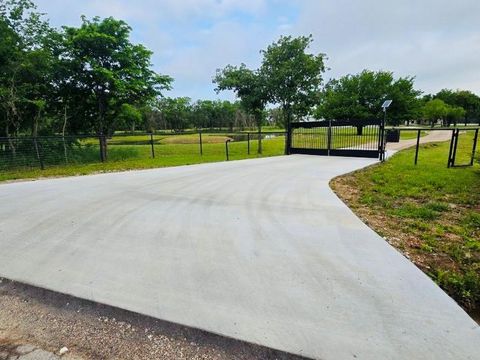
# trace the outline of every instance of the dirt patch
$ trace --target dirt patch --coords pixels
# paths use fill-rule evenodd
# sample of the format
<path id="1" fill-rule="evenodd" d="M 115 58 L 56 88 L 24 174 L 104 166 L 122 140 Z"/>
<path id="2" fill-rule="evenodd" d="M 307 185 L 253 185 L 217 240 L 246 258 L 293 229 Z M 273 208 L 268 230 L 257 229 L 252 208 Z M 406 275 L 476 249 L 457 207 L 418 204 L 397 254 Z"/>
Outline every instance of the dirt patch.
<path id="1" fill-rule="evenodd" d="M 112 307 L 83 300 L 69 296 L 3 279 L 0 279 L 0 352 L 4 350 L 12 353 L 20 343 L 34 344 L 40 348 L 55 353 L 64 346 L 69 349 L 69 355 L 79 359 L 246 359 L 302 359 L 299 357 L 259 346 L 171 323 Z"/>

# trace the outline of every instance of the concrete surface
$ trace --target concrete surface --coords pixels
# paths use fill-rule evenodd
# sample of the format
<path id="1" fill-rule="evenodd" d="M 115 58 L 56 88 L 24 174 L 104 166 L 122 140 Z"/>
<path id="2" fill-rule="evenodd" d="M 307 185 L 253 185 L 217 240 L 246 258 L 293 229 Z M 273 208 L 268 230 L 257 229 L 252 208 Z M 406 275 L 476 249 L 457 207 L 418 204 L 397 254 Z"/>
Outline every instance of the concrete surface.
<path id="1" fill-rule="evenodd" d="M 5 346 L 0 345 L 0 359 L 7 360 L 58 360 L 61 358 L 52 353 L 28 344 L 23 344 L 19 345 L 15 345 Z M 62 358 L 67 360 L 73 358 L 67 357 Z"/>
<path id="2" fill-rule="evenodd" d="M 420 136 L 420 144 L 435 142 L 441 142 L 450 140 L 452 135 L 452 131 L 444 130 L 427 130 L 428 133 L 424 136 Z M 401 140 L 397 143 L 387 143 L 386 148 L 387 151 L 394 152 L 405 149 L 411 147 L 416 146 L 417 138 L 411 139 Z"/>
<path id="3" fill-rule="evenodd" d="M 330 190 L 328 183 L 332 177 L 374 163 L 372 159 L 359 159 L 297 155 L 293 156 L 38 181 L 0 185 L 0 276 L 24 282 L 232 337 L 319 359 L 478 359 L 480 352 L 480 331 L 478 326 L 461 308 L 418 269 L 357 218 Z"/>

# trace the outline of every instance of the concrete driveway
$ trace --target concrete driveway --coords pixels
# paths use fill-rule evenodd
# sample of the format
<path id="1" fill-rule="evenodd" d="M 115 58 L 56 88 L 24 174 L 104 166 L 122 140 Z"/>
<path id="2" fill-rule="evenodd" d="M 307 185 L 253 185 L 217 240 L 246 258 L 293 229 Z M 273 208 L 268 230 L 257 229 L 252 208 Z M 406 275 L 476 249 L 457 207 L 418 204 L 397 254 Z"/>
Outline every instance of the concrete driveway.
<path id="1" fill-rule="evenodd" d="M 371 164 L 374 160 L 297 155 L 152 170 L 5 184 L 0 185 L 0 276 L 134 311 L 144 314 L 298 354 L 323 359 L 478 359 L 480 352 L 480 329 L 461 308 L 419 270 L 356 217 L 330 190 L 328 183 L 332 177 Z"/>

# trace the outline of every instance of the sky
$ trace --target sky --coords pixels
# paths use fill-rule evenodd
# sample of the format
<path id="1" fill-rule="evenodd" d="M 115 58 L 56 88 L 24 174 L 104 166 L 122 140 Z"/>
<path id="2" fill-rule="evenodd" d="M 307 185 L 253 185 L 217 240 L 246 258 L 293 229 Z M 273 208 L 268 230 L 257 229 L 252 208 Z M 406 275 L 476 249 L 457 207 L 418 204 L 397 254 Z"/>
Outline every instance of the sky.
<path id="1" fill-rule="evenodd" d="M 141 43 L 154 52 L 152 59 L 154 69 L 159 73 L 171 75 L 175 80 L 172 90 L 163 94 L 170 97 L 185 96 L 194 99 L 234 99 L 231 92 L 215 93 L 212 81 L 216 69 L 243 63 L 252 68 L 257 68 L 261 61 L 260 51 L 283 35 L 313 35 L 314 41 L 309 51 L 313 53 L 326 53 L 328 70 L 324 76 L 325 80 L 368 69 L 393 71 L 396 76 L 415 76 L 416 87 L 426 93 L 435 93 L 443 88 L 466 89 L 480 94 L 480 0 L 474 0 L 300 0 L 70 0 L 35 0 L 39 11 L 45 12 L 53 26 L 80 26 L 80 15 L 106 17 L 111 16 L 124 20 L 132 27 L 131 41 Z"/>

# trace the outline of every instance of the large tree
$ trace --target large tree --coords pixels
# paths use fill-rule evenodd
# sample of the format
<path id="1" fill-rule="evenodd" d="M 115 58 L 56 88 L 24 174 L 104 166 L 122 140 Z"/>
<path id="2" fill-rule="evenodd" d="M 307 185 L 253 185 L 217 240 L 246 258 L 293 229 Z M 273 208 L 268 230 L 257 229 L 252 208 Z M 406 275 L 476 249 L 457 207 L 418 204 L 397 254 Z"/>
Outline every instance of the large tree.
<path id="1" fill-rule="evenodd" d="M 443 100 L 439 99 L 434 99 L 429 101 L 424 105 L 423 110 L 423 116 L 429 123 L 430 121 L 432 128 L 438 120 L 444 122 L 449 110 L 448 106 Z"/>
<path id="2" fill-rule="evenodd" d="M 326 85 L 322 93 L 320 104 L 317 109 L 315 117 L 334 120 L 359 120 L 358 135 L 362 133 L 361 121 L 373 119 L 381 119 L 383 115 L 381 104 L 388 99 L 393 100 L 392 104 L 388 111 L 387 122 L 396 126 L 402 122 L 414 119 L 418 116 L 421 104 L 418 98 L 421 92 L 414 89 L 414 78 L 410 77 L 395 79 L 393 73 L 385 71 L 373 71 L 365 70 L 358 74 L 344 76 L 338 79 L 332 79 Z"/>
<path id="3" fill-rule="evenodd" d="M 2 126 L 0 132 L 8 137 L 21 131 L 31 131 L 33 135 L 37 135 L 39 123 L 46 105 L 48 95 L 51 91 L 51 76 L 53 72 L 54 59 L 47 44 L 48 39 L 53 31 L 49 26 L 47 21 L 43 20 L 43 14 L 36 12 L 35 5 L 30 0 L 10 0 L 0 2 L 0 106 L 1 112 L 0 121 Z M 10 146 L 14 152 L 13 145 L 10 141 Z"/>
<path id="4" fill-rule="evenodd" d="M 444 101 L 448 105 L 459 108 L 460 107 L 465 110 L 464 118 L 465 122 L 478 122 L 480 125 L 480 97 L 473 93 L 469 91 L 465 90 L 457 90 L 443 89 L 431 97 Z"/>
<path id="5" fill-rule="evenodd" d="M 79 28 L 71 27 L 65 27 L 65 52 L 64 57 L 68 59 L 72 68 L 70 84 L 83 95 L 82 113 L 85 117 L 85 130 L 93 130 L 100 134 L 110 135 L 114 131 L 119 114 L 125 104 L 140 106 L 155 97 L 161 95 L 161 90 L 168 89 L 172 80 L 169 76 L 159 75 L 152 70 L 150 60 L 152 53 L 142 45 L 131 43 L 129 37 L 131 29 L 125 22 L 110 17 L 103 20 L 97 17 L 89 20 L 82 16 L 82 24 Z M 104 145 L 106 151 L 106 142 Z"/>
<path id="6" fill-rule="evenodd" d="M 163 98 L 158 101 L 158 108 L 162 117 L 162 118 L 170 129 L 176 132 L 181 132 L 190 126 L 191 113 L 192 109 L 190 102 L 190 98 L 186 97 L 180 97 L 178 98 Z"/>
<path id="7" fill-rule="evenodd" d="M 276 42 L 268 46 L 266 50 L 262 51 L 263 59 L 260 71 L 268 89 L 269 101 L 279 105 L 283 111 L 285 128 L 287 129 L 293 117 L 300 118 L 310 113 L 312 108 L 318 101 L 318 96 L 323 79 L 322 76 L 325 70 L 325 54 L 319 54 L 315 55 L 307 52 L 313 40 L 311 35 L 307 37 L 303 36 L 297 37 L 283 36 Z M 287 145 L 284 150 L 287 151 Z"/>
<path id="8" fill-rule="evenodd" d="M 227 90 L 233 90 L 239 99 L 242 106 L 246 111 L 254 117 L 258 132 L 258 153 L 262 153 L 262 148 L 261 129 L 264 121 L 265 107 L 268 101 L 268 90 L 266 86 L 266 80 L 258 70 L 251 70 L 246 67 L 244 63 L 237 67 L 229 65 L 223 69 L 219 69 L 213 81 L 217 84 L 216 91 Z"/>

